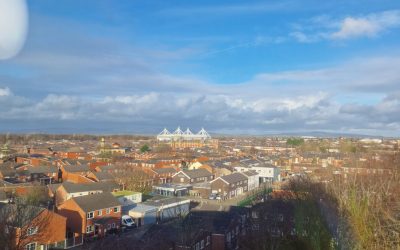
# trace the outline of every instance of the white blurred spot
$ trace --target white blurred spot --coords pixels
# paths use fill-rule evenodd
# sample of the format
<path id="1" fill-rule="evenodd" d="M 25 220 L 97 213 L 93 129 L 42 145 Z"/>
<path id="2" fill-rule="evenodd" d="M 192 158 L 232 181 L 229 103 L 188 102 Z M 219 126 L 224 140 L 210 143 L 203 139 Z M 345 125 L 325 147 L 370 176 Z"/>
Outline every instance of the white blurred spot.
<path id="1" fill-rule="evenodd" d="M 0 97 L 3 96 L 7 96 L 11 95 L 11 92 L 9 88 L 0 88 Z"/>
<path id="2" fill-rule="evenodd" d="M 23 45 L 25 41 L 27 32 L 28 22 L 28 15 L 27 6 L 25 0 L 0 0 L 0 59 L 8 59 L 13 57 L 19 52 Z"/>

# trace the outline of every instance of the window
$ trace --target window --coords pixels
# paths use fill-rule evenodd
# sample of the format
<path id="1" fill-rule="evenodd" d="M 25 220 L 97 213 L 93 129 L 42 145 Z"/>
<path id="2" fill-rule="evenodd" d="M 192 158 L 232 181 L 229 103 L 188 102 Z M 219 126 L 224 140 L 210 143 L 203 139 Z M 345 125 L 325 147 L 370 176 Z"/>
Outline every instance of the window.
<path id="1" fill-rule="evenodd" d="M 88 212 L 87 215 L 87 219 L 90 219 L 94 217 L 94 213 L 92 212 Z"/>
<path id="2" fill-rule="evenodd" d="M 207 236 L 206 246 L 208 246 L 210 243 L 210 236 Z"/>
<path id="3" fill-rule="evenodd" d="M 26 245 L 25 249 L 28 250 L 35 250 L 36 248 L 36 243 L 30 243 Z"/>
<path id="4" fill-rule="evenodd" d="M 28 236 L 36 234 L 38 230 L 38 227 L 31 227 L 27 229 L 27 234 Z"/>
<path id="5" fill-rule="evenodd" d="M 90 233 L 94 231 L 94 226 L 92 225 L 88 226 L 86 228 L 86 233 Z"/>
<path id="6" fill-rule="evenodd" d="M 110 214 L 111 209 L 109 208 L 106 209 L 106 214 Z"/>
<path id="7" fill-rule="evenodd" d="M 115 228 L 115 223 L 112 223 L 112 228 Z"/>
<path id="8" fill-rule="evenodd" d="M 114 207 L 114 213 L 118 213 L 119 211 L 119 207 Z"/>
<path id="9" fill-rule="evenodd" d="M 98 210 L 98 213 L 97 211 L 98 216 L 101 216 L 102 214 L 102 210 Z"/>
<path id="10" fill-rule="evenodd" d="M 108 230 L 112 229 L 111 228 L 111 224 L 108 224 L 107 227 Z"/>
<path id="11" fill-rule="evenodd" d="M 201 244 L 200 249 L 204 249 L 204 240 L 201 240 L 201 243 L 200 246 Z"/>

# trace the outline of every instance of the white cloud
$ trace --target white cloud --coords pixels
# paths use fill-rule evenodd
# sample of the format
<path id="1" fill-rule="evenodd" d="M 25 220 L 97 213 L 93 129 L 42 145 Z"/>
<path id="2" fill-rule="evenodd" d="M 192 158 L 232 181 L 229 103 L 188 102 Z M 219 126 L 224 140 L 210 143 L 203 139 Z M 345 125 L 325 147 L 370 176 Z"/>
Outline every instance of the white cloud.
<path id="1" fill-rule="evenodd" d="M 400 26 L 400 10 L 393 10 L 379 13 L 370 14 L 365 17 L 348 17 L 343 20 L 340 25 L 340 29 L 336 32 L 332 34 L 332 39 L 346 39 L 360 37 L 364 36 L 371 37 L 376 36 L 380 33 L 388 29 L 398 27 Z"/>
<path id="2" fill-rule="evenodd" d="M 361 16 L 350 16 L 339 19 L 332 18 L 326 15 L 314 17 L 303 23 L 294 24 L 293 26 L 294 30 L 289 35 L 299 42 L 306 43 L 317 42 L 323 40 L 343 40 L 364 37 L 377 37 L 386 31 L 400 27 L 400 10 L 388 10 L 390 11 L 379 12 Z"/>
<path id="3" fill-rule="evenodd" d="M 348 17 L 343 20 L 341 25 L 340 30 L 332 34 L 332 38 L 337 39 L 346 39 L 355 37 L 366 36 L 371 37 L 376 36 L 378 32 L 382 31 L 382 27 L 377 23 L 372 21 L 365 18 L 356 18 Z"/>
<path id="4" fill-rule="evenodd" d="M 16 100 L 22 97 L 14 96 L 1 104 L 0 115 L 3 121 L 14 121 L 17 127 L 28 119 L 33 123 L 37 122 L 46 129 L 46 124 L 51 122 L 57 128 L 70 121 L 74 126 L 96 128 L 104 124 L 125 124 L 135 132 L 134 127 L 138 127 L 142 130 L 151 127 L 158 129 L 164 127 L 174 127 L 178 125 L 198 128 L 204 126 L 215 132 L 242 129 L 238 132 L 252 131 L 252 133 L 292 131 L 310 131 L 314 130 L 335 131 L 366 131 L 377 134 L 394 134 L 398 133 L 393 128 L 400 126 L 400 100 L 397 95 L 389 95 L 375 105 L 340 104 L 334 101 L 333 97 L 322 92 L 298 96 L 281 98 L 272 96 L 252 98 L 247 95 L 237 98 L 231 96 L 206 93 L 202 95 L 194 94 L 155 93 L 119 96 L 110 96 L 99 99 L 61 95 L 49 95 L 40 100 L 29 100 L 17 105 Z M 113 132 L 122 132 L 117 130 Z"/>

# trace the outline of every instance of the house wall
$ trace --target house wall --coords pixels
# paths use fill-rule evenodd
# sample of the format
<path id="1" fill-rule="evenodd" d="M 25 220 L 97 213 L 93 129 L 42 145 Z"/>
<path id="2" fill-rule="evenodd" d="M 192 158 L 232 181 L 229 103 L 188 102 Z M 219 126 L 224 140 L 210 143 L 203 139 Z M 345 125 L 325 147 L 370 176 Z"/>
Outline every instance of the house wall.
<path id="1" fill-rule="evenodd" d="M 160 212 L 160 219 L 163 220 L 174 218 L 185 215 L 189 213 L 189 208 L 190 202 L 182 204 L 177 204 L 171 207 L 163 209 Z"/>
<path id="2" fill-rule="evenodd" d="M 55 213 L 48 210 L 45 210 L 35 218 L 27 225 L 17 230 L 16 241 L 15 243 L 20 247 L 24 247 L 26 245 L 30 243 L 35 242 L 39 245 L 45 245 L 57 242 L 64 241 L 66 237 L 66 224 L 67 218 Z M 26 234 L 27 230 L 32 227 L 37 227 L 38 231 L 36 234 L 29 236 Z"/>
<path id="3" fill-rule="evenodd" d="M 214 176 L 212 175 L 208 175 L 210 176 L 201 177 L 192 179 L 191 183 L 199 183 L 208 182 L 214 179 Z"/>
<path id="4" fill-rule="evenodd" d="M 126 205 L 134 203 L 138 203 L 142 202 L 142 194 L 140 193 L 135 193 L 135 194 L 123 196 L 117 198 L 119 202 L 123 205 Z"/>
<path id="5" fill-rule="evenodd" d="M 95 216 L 91 219 L 87 219 L 87 213 L 83 211 L 76 203 L 73 199 L 69 199 L 63 204 L 59 207 L 59 213 L 67 218 L 67 226 L 74 232 L 83 233 L 81 234 L 86 234 L 86 226 L 94 225 L 94 221 L 97 219 L 108 217 L 112 218 L 109 223 L 115 223 L 115 226 L 118 227 L 120 226 L 121 212 L 121 206 L 118 206 L 119 210 L 116 214 L 113 210 L 114 207 L 110 208 L 110 212 L 111 213 L 107 214 L 106 208 L 98 210 L 93 211 Z M 98 214 L 98 211 L 101 211 L 101 215 Z"/>
<path id="6" fill-rule="evenodd" d="M 278 168 L 266 167 L 261 167 L 253 166 L 251 167 L 246 168 L 240 167 L 235 167 L 236 170 L 240 172 L 246 171 L 249 170 L 254 170 L 259 174 L 259 178 L 264 179 L 270 179 L 276 181 L 280 181 L 280 172 Z"/>
<path id="7" fill-rule="evenodd" d="M 247 180 L 242 181 L 242 184 L 239 184 L 240 182 L 228 184 L 222 180 L 221 179 L 217 179 L 211 183 L 211 189 L 213 193 L 220 193 L 223 197 L 221 198 L 231 198 L 235 197 L 240 194 L 244 193 L 248 191 L 248 184 Z"/>
<path id="8" fill-rule="evenodd" d="M 212 250 L 222 250 L 226 249 L 225 246 L 225 235 L 221 234 L 212 234 L 211 239 L 212 242 L 211 247 Z"/>
<path id="9" fill-rule="evenodd" d="M 200 195 L 200 197 L 204 198 L 208 198 L 210 196 L 211 192 L 211 188 L 205 188 L 193 187 L 193 190 L 188 192 L 191 193 L 195 193 Z"/>
<path id="10" fill-rule="evenodd" d="M 252 176 L 248 176 L 248 190 L 250 191 L 259 187 L 259 177 L 258 175 L 254 175 Z"/>
<path id="11" fill-rule="evenodd" d="M 85 222 L 84 231 L 86 234 L 86 227 L 88 226 L 95 225 L 95 223 L 94 223 L 96 219 L 106 218 L 110 218 L 106 225 L 102 225 L 104 226 L 102 232 L 98 233 L 102 235 L 106 232 L 103 230 L 108 228 L 107 224 L 111 225 L 109 226 L 110 228 L 113 222 L 115 224 L 115 228 L 119 228 L 120 227 L 121 217 L 122 217 L 121 206 L 118 206 L 119 210 L 116 214 L 114 211 L 114 207 L 110 208 L 110 212 L 111 213 L 107 214 L 107 210 L 106 208 L 98 210 L 93 211 L 94 213 L 94 217 L 90 219 L 87 219 L 87 212 L 85 215 Z M 101 211 L 101 215 L 98 214 L 99 211 Z"/>
<path id="12" fill-rule="evenodd" d="M 188 184 L 190 183 L 190 179 L 185 175 L 181 173 L 178 173 L 180 174 L 176 174 L 173 178 L 172 176 L 172 183 L 181 183 Z"/>
<path id="13" fill-rule="evenodd" d="M 220 179 L 217 179 L 211 183 L 211 192 L 214 193 L 218 193 L 225 197 L 226 196 L 228 196 L 231 190 L 228 184 L 224 182 L 224 181 Z"/>
<path id="14" fill-rule="evenodd" d="M 133 210 L 129 211 L 129 215 L 133 218 L 138 226 L 146 225 L 151 224 L 155 224 L 156 222 L 157 214 L 157 210 L 155 207 L 155 209 L 143 212 L 138 212 Z M 140 224 L 139 222 L 140 219 Z"/>
<path id="15" fill-rule="evenodd" d="M 67 218 L 67 227 L 72 231 L 76 233 L 85 233 L 86 223 L 86 213 L 76 204 L 74 200 L 71 199 L 66 201 L 61 205 L 59 206 L 58 211 L 59 214 Z"/>

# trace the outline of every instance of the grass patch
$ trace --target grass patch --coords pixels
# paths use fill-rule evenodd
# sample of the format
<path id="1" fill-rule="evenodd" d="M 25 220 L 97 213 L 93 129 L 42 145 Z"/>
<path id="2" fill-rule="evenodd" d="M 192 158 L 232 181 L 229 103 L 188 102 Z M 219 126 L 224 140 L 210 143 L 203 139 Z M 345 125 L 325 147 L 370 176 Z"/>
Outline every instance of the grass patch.
<path id="1" fill-rule="evenodd" d="M 249 206 L 247 205 L 252 205 L 253 201 L 257 199 L 260 195 L 263 195 L 268 194 L 272 192 L 272 188 L 265 188 L 265 189 L 257 191 L 258 192 L 249 195 L 245 198 L 242 200 L 238 202 L 238 206 L 240 207 Z"/>

